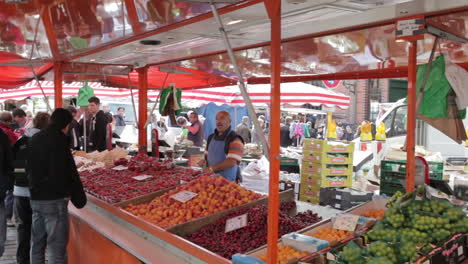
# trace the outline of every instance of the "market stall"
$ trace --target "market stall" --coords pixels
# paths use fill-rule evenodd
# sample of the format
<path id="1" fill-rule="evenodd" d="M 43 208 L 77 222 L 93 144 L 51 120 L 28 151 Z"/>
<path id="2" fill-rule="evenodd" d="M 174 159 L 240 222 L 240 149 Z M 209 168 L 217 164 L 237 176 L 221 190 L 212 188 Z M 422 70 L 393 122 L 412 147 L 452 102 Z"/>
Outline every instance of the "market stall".
<path id="1" fill-rule="evenodd" d="M 80 245 L 96 235 L 87 262 L 97 263 L 102 255 L 90 254 L 104 248 L 109 251 L 109 256 L 121 256 L 120 260 L 169 263 L 230 263 L 233 253 L 241 253 L 265 259 L 270 263 L 277 263 L 278 257 L 284 262 L 292 255 L 305 261 L 330 261 L 327 253 L 333 248 L 339 252 L 330 252 L 348 263 L 366 258 L 386 263 L 383 257 L 393 261 L 397 253 L 405 257 L 402 261 L 429 258 L 442 250 L 445 261 L 461 260 L 460 245 L 466 242 L 466 215 L 452 199 L 440 203 L 427 195 L 430 191 L 413 192 L 415 176 L 414 149 L 415 93 L 417 55 L 416 42 L 412 39 L 409 55 L 404 44 L 396 44 L 394 35 L 398 17 L 387 9 L 406 6 L 393 3 L 380 9 L 350 9 L 356 12 L 365 12 L 363 16 L 347 13 L 348 19 L 335 19 L 339 14 L 332 15 L 337 24 L 312 19 L 306 20 L 297 13 L 289 16 L 297 19 L 291 23 L 312 23 L 314 29 L 319 28 L 321 32 L 301 32 L 286 30 L 281 37 L 282 2 L 242 1 L 220 9 L 221 14 L 261 10 L 263 17 L 269 19 L 265 32 L 245 32 L 252 40 L 243 35 L 236 47 L 240 53 L 249 47 L 253 49 L 238 59 L 252 82 L 265 83 L 271 81 L 272 89 L 270 103 L 272 120 L 269 144 L 269 193 L 268 198 L 222 179 L 187 171 L 181 174 L 194 176 L 186 180 L 178 176 L 180 168 L 171 163 L 152 160 L 143 155 L 119 161 L 104 168 L 82 174 L 88 190 L 90 203 L 83 211 L 70 208 L 72 224 L 71 252 L 77 252 L 70 261 L 80 263 L 81 253 Z M 386 210 L 383 202 L 373 201 L 363 206 L 375 206 L 367 216 L 373 219 L 359 223 L 359 216 L 340 215 L 334 220 L 322 220 L 313 212 L 293 212 L 297 203 L 283 203 L 287 197 L 279 193 L 280 155 L 279 125 L 282 81 L 299 81 L 328 78 L 334 79 L 383 77 L 403 77 L 407 75 L 410 82 L 408 129 L 407 162 L 405 169 L 407 195 L 390 202 Z M 211 16 L 202 12 L 189 15 L 185 7 L 178 7 L 180 17 L 174 17 L 172 12 L 163 12 L 159 22 L 170 24 L 179 18 L 179 23 L 150 32 L 143 29 L 133 1 L 125 1 L 130 27 L 135 34 L 119 42 L 96 47 L 90 39 L 82 49 L 76 48 L 73 57 L 76 63 L 95 62 L 131 63 L 137 66 L 133 78 L 138 80 L 140 115 L 138 122 L 141 153 L 146 149 L 146 112 L 149 72 L 146 62 L 159 64 L 177 61 L 209 72 L 232 77 L 231 67 L 221 67 L 229 62 L 219 50 L 220 38 L 194 40 L 203 42 L 203 47 L 187 48 L 170 48 L 172 44 L 164 46 L 165 50 L 152 49 L 140 50 L 132 46 L 142 38 L 193 23 L 204 33 L 215 26 L 208 20 Z M 309 167 L 312 171 L 318 169 L 328 171 L 320 181 L 336 176 L 344 184 L 349 182 L 349 165 L 352 160 L 351 143 L 312 142 L 304 165 L 317 164 Z M 56 106 L 61 106 L 62 92 L 62 56 L 69 47 L 64 38 L 57 38 L 55 28 L 59 24 L 48 8 L 37 10 L 44 3 L 37 1 L 34 11 L 44 18 L 45 33 L 49 41 L 54 61 Z M 399 17 L 426 13 L 428 20 L 454 23 L 458 26 L 465 23 L 466 1 L 446 1 L 444 8 L 433 4 L 429 1 L 423 1 L 423 5 L 415 9 L 400 10 Z M 410 228 L 407 234 L 410 238 L 424 237 L 416 241 L 406 241 L 403 248 L 393 246 L 399 238 L 390 237 L 384 244 L 381 233 L 369 231 L 368 236 L 375 242 L 367 246 L 366 242 L 354 247 L 345 247 L 341 255 L 339 246 L 367 233 L 368 228 L 380 218 L 383 228 L 401 228 L 406 219 Z M 205 238 L 209 230 L 220 231 L 215 235 L 222 241 L 240 241 L 235 248 L 225 252 L 219 251 L 219 245 Z M 171 227 L 187 224 L 193 221 L 204 221 L 206 225 L 190 234 L 171 231 Z M 450 55 L 457 63 L 466 63 L 462 46 L 451 46 L 449 42 L 445 48 L 457 51 Z M 306 248 L 286 248 L 284 241 L 299 243 L 298 238 L 302 238 Z M 429 238 L 419 234 L 442 225 L 444 229 Z M 161 173 L 171 173 L 171 182 L 148 183 L 160 180 Z M 421 244 L 430 247 L 432 255 L 415 248 Z M 344 175 L 326 175 L 337 169 Z M 296 3 L 285 4 L 288 13 Z M 194 35 L 171 31 L 187 38 Z M 114 172 L 119 165 L 125 167 L 120 173 Z M 113 182 L 109 174 L 119 178 L 120 182 Z M 347 168 L 329 168 L 334 163 Z M 377 43 L 383 35 L 388 43 Z M 264 56 L 271 59 L 271 63 L 264 64 Z M 252 231 L 261 236 L 252 240 Z M 233 50 L 228 48 L 230 58 L 234 57 Z M 317 202 L 317 196 L 312 195 L 311 202 Z M 257 251 L 260 244 L 269 246 Z M 155 40 L 146 39 L 154 45 L 158 45 Z M 284 235 L 278 245 L 278 234 Z M 359 208 L 349 211 L 359 214 Z M 272 37 L 261 38 L 270 32 Z M 367 59 L 370 52 L 375 59 Z M 317 191 L 317 183 L 310 191 Z M 254 215 L 248 220 L 243 215 Z M 425 56 L 419 56 L 421 61 L 425 62 Z M 428 37 L 426 42 L 431 43 L 432 37 Z M 302 40 L 309 44 L 298 45 Z M 57 30 L 57 36 L 64 32 Z M 268 202 L 268 208 L 261 207 Z M 165 10 L 159 6 L 155 10 Z M 72 63 L 65 66 L 75 67 Z M 304 71 L 304 65 L 310 67 Z"/>

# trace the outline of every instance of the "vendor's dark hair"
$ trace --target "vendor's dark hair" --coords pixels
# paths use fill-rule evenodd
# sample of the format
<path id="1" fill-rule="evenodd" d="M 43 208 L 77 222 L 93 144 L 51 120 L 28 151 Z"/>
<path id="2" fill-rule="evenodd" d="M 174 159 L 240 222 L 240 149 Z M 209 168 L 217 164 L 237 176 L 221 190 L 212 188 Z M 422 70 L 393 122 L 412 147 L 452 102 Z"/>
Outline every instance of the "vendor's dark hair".
<path id="1" fill-rule="evenodd" d="M 50 124 L 51 126 L 55 126 L 61 130 L 63 129 L 72 122 L 73 118 L 71 113 L 67 110 L 62 108 L 57 108 L 52 114 L 50 120 Z"/>
<path id="2" fill-rule="evenodd" d="M 88 103 L 91 103 L 100 104 L 100 99 L 94 96 L 88 99 Z"/>
<path id="3" fill-rule="evenodd" d="M 19 108 L 15 108 L 17 109 L 14 109 L 12 113 L 13 117 L 26 117 L 26 115 L 25 111 Z"/>
<path id="4" fill-rule="evenodd" d="M 125 108 L 123 107 L 118 107 L 117 111 L 120 111 L 121 109 L 125 111 Z"/>

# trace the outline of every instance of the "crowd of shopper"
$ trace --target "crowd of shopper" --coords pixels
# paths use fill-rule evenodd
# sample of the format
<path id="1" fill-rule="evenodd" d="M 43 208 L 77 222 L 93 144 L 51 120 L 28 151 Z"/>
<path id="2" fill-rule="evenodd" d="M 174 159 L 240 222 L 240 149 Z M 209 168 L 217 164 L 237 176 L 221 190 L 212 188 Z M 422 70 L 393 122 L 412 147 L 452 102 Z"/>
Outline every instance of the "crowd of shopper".
<path id="1" fill-rule="evenodd" d="M 325 139 L 328 137 L 325 133 L 325 122 L 321 123 L 317 122 L 313 123 L 309 121 L 305 122 L 297 120 L 292 120 L 294 119 L 288 115 L 281 124 L 280 129 L 280 143 L 281 147 L 296 146 L 300 145 L 305 138 Z M 336 133 L 337 135 L 336 140 L 351 141 L 356 137 L 356 135 L 352 124 L 347 124 L 342 122 L 338 122 L 336 128 Z"/>

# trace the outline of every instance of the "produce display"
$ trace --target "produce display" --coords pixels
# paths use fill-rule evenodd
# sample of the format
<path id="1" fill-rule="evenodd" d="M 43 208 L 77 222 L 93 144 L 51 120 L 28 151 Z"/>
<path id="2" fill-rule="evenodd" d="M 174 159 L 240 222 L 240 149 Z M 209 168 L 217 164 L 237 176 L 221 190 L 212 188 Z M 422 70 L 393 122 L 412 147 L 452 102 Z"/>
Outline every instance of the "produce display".
<path id="1" fill-rule="evenodd" d="M 339 263 L 353 264 L 362 263 L 394 263 L 398 264 L 416 261 L 419 256 L 430 251 L 436 247 L 441 245 L 455 234 L 468 232 L 468 218 L 461 208 L 456 207 L 447 200 L 439 199 L 427 199 L 424 188 L 419 188 L 416 192 L 404 195 L 398 192 L 393 197 L 390 203 L 391 207 L 386 211 L 382 221 L 377 224 L 372 230 L 367 233 L 369 243 L 366 248 L 361 249 L 352 245 L 348 245 L 344 247 L 341 256 L 343 261 Z M 367 214 L 371 215 L 373 213 L 369 212 Z"/>
<path id="2" fill-rule="evenodd" d="M 309 252 L 303 252 L 296 250 L 290 246 L 278 245 L 278 264 L 288 264 L 291 259 L 300 258 L 306 256 L 310 254 Z M 267 260 L 267 255 L 263 255 L 259 258 L 266 262 Z"/>
<path id="3" fill-rule="evenodd" d="M 339 241 L 345 239 L 349 237 L 353 234 L 353 232 L 342 230 L 330 228 L 323 228 L 318 230 L 318 233 L 311 235 L 317 238 L 331 242 L 332 241 Z"/>
<path id="4" fill-rule="evenodd" d="M 262 205 L 251 208 L 240 209 L 230 213 L 226 216 L 213 223 L 202 228 L 196 232 L 185 237 L 196 244 L 201 246 L 226 258 L 230 259 L 233 254 L 240 253 L 245 253 L 267 244 L 267 226 L 268 210 L 266 206 Z M 318 215 L 310 211 L 299 213 L 294 216 L 288 214 L 295 208 L 296 204 L 293 200 L 292 202 L 283 202 L 280 207 L 279 222 L 279 236 L 287 234 L 301 229 L 320 221 L 321 219 Z M 247 214 L 247 219 L 248 223 L 245 227 L 226 233 L 226 221 L 232 218 L 243 214 Z"/>
<path id="5" fill-rule="evenodd" d="M 370 210 L 363 214 L 362 215 L 362 216 L 370 218 L 378 219 L 380 220 L 384 218 L 385 210 L 383 209 L 379 209 L 381 210 L 373 209 L 375 210 Z"/>
<path id="6" fill-rule="evenodd" d="M 204 175 L 165 194 L 152 200 L 151 202 L 137 205 L 130 205 L 125 209 L 131 213 L 161 227 L 166 228 L 224 210 L 228 209 L 257 200 L 263 196 L 245 189 L 234 182 L 230 182 L 223 177 L 212 177 Z M 194 193 L 196 196 L 184 203 L 177 200 L 172 196 L 184 191 Z"/>
<path id="7" fill-rule="evenodd" d="M 79 172 L 85 191 L 90 194 L 109 203 L 116 203 L 161 190 L 180 185 L 181 181 L 186 182 L 190 181 L 201 175 L 201 171 L 194 170 L 189 168 L 179 167 L 169 162 L 159 162 L 154 158 L 144 155 L 137 155 L 129 161 L 124 158 L 114 161 L 115 165 L 104 168 L 100 168 Z M 144 175 L 152 176 L 142 180 L 138 180 L 132 177 Z M 116 165 L 125 166 L 123 170 L 115 170 Z"/>
<path id="8" fill-rule="evenodd" d="M 96 163 L 102 163 L 106 166 L 110 166 L 113 165 L 114 161 L 123 158 L 127 158 L 128 154 L 125 150 L 119 147 L 117 147 L 109 151 L 110 150 L 105 150 L 100 152 L 96 151 L 89 153 L 88 153 L 81 151 L 76 151 L 72 154 L 77 157 L 81 157 L 86 158 L 86 159 Z M 80 167 L 79 164 L 77 164 L 77 167 Z"/>

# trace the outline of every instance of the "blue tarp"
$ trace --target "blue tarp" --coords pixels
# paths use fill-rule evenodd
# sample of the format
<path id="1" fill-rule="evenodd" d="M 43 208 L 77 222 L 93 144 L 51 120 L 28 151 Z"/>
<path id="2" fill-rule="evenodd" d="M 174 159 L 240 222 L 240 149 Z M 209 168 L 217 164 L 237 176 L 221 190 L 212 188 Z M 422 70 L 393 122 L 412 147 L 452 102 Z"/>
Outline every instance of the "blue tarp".
<path id="1" fill-rule="evenodd" d="M 206 119 L 204 123 L 205 134 L 205 138 L 206 138 L 213 133 L 216 126 L 216 116 L 217 112 L 222 111 L 226 111 L 230 113 L 231 117 L 231 126 L 234 130 L 236 126 L 242 122 L 242 116 L 248 116 L 248 111 L 246 107 L 232 106 L 225 104 L 219 106 L 214 103 L 210 103 L 199 108 L 198 114 L 203 115 Z"/>

